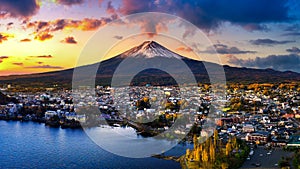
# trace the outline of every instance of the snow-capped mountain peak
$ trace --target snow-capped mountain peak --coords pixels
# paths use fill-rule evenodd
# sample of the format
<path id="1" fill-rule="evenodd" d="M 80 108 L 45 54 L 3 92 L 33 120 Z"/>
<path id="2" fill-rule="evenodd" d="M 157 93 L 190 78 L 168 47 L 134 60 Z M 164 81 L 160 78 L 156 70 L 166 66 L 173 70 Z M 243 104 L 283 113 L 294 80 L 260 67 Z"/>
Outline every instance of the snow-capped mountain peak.
<path id="1" fill-rule="evenodd" d="M 122 54 L 121 53 L 121 57 L 138 57 L 151 58 L 159 56 L 159 57 L 163 57 L 180 59 L 182 58 L 181 56 L 173 52 L 166 48 L 154 41 L 146 41 L 141 44 L 141 45 L 134 47 L 127 51 Z"/>

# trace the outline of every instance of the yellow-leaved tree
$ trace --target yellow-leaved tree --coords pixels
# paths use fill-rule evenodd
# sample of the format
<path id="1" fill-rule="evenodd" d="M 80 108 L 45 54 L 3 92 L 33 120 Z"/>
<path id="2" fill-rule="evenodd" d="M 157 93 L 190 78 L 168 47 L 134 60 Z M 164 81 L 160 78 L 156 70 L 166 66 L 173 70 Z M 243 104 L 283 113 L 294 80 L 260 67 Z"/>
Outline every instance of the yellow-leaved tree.
<path id="1" fill-rule="evenodd" d="M 208 162 L 209 158 L 208 153 L 205 148 L 202 152 L 202 161 L 204 162 Z"/>
<path id="2" fill-rule="evenodd" d="M 226 143 L 226 148 L 225 152 L 226 156 L 229 156 L 232 151 L 232 146 L 230 141 L 228 141 L 227 145 Z"/>

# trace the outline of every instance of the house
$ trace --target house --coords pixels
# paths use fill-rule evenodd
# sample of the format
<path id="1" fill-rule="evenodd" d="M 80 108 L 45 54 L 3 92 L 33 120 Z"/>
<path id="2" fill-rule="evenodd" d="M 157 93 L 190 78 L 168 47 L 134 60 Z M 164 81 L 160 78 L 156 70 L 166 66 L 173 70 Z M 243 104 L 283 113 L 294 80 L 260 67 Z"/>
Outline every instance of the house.
<path id="1" fill-rule="evenodd" d="M 252 134 L 248 133 L 246 136 L 246 139 L 244 139 L 248 142 L 255 142 L 257 144 L 266 144 L 268 142 L 269 138 L 269 133 L 267 132 L 257 132 L 255 133 L 250 133 Z"/>
<path id="2" fill-rule="evenodd" d="M 46 111 L 45 114 L 45 119 L 48 120 L 52 117 L 58 114 L 57 113 L 56 111 Z"/>
<path id="3" fill-rule="evenodd" d="M 247 125 L 244 125 L 242 129 L 243 131 L 243 132 L 247 133 L 251 133 L 255 131 L 255 130 L 254 126 L 250 124 L 245 124 Z"/>
<path id="4" fill-rule="evenodd" d="M 287 144 L 287 147 L 300 147 L 300 135 L 295 135 L 291 136 L 291 137 Z"/>

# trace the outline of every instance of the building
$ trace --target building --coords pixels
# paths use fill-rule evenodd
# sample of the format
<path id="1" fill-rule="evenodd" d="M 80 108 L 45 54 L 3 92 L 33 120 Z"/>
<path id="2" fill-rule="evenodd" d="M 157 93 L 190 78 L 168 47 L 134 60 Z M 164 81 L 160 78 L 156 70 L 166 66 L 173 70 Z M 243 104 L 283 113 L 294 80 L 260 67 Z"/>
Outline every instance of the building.
<path id="1" fill-rule="evenodd" d="M 268 132 L 258 132 L 254 133 L 249 134 L 251 133 L 249 133 L 247 134 L 245 140 L 248 142 L 255 142 L 257 144 L 265 144 L 269 141 L 269 137 L 270 137 Z"/>
<path id="2" fill-rule="evenodd" d="M 300 147 L 300 135 L 294 135 L 290 137 L 292 138 L 288 141 L 287 146 L 288 147 Z"/>
<path id="3" fill-rule="evenodd" d="M 255 129 L 253 125 L 249 124 L 248 124 L 244 126 L 243 125 L 242 131 L 243 129 L 243 132 L 247 133 L 251 133 L 255 131 Z"/>
<path id="4" fill-rule="evenodd" d="M 48 120 L 52 117 L 58 114 L 57 113 L 56 111 L 46 111 L 45 114 L 45 119 Z"/>

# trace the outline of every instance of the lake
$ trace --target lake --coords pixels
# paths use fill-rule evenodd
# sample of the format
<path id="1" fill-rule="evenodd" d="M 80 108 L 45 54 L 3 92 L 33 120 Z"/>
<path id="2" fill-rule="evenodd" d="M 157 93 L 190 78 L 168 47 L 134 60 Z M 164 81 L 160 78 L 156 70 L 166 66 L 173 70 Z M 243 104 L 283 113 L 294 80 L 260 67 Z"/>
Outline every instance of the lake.
<path id="1" fill-rule="evenodd" d="M 179 163 L 171 161 L 153 158 L 129 158 L 116 155 L 106 151 L 93 142 L 86 134 L 84 130 L 76 129 L 71 129 L 51 128 L 42 124 L 31 122 L 5 121 L 0 121 L 0 131 L 1 135 L 0 140 L 0 168 L 91 168 L 110 169 L 134 168 L 149 169 L 168 168 L 172 169 L 181 168 Z M 164 154 L 168 155 L 180 155 L 184 154 L 187 148 L 191 148 L 193 146 L 189 144 L 185 145 L 178 145 Z M 135 150 L 129 149 L 127 151 L 133 151 Z"/>

